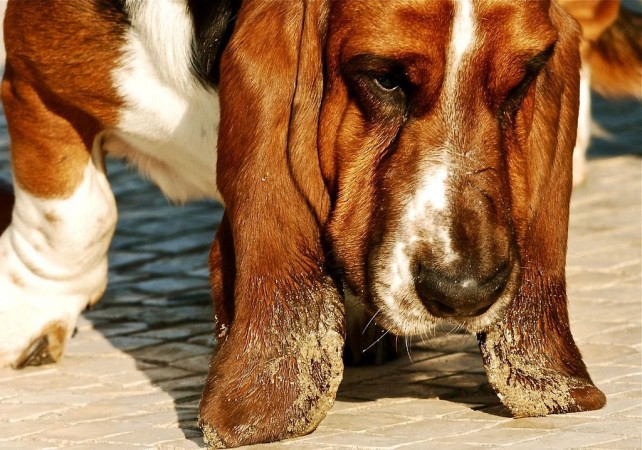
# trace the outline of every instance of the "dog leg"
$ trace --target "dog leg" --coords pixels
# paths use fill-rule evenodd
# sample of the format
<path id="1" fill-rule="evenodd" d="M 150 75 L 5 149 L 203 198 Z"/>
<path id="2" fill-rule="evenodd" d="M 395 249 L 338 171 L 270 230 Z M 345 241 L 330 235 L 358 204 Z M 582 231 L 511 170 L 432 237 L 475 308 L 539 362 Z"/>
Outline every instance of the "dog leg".
<path id="1" fill-rule="evenodd" d="M 588 64 L 584 63 L 580 73 L 581 74 L 580 83 L 580 99 L 577 138 L 573 154 L 573 186 L 577 186 L 581 184 L 585 181 L 587 172 L 586 165 L 587 151 L 590 144 L 591 134 L 591 90 L 590 86 L 591 80 L 591 70 Z"/>
<path id="2" fill-rule="evenodd" d="M 221 60 L 219 96 L 221 108 L 217 168 L 218 186 L 227 209 L 212 251 L 212 275 L 219 326 L 219 343 L 213 358 L 200 406 L 200 422 L 207 444 L 213 447 L 237 446 L 301 436 L 314 430 L 333 404 L 343 370 L 342 354 L 344 339 L 344 304 L 336 285 L 326 267 L 326 257 L 322 244 L 322 225 L 328 217 L 330 203 L 319 165 L 317 130 L 323 87 L 322 49 L 325 19 L 330 4 L 324 0 L 273 2 L 247 0 L 243 3 L 232 35 Z"/>
<path id="3" fill-rule="evenodd" d="M 511 176 L 517 180 L 525 174 L 530 186 L 519 194 L 512 193 L 512 210 L 516 240 L 519 250 L 521 271 L 520 290 L 500 321 L 478 335 L 479 342 L 488 378 L 504 405 L 517 417 L 534 416 L 598 409 L 605 404 L 605 396 L 592 382 L 570 330 L 567 302 L 565 273 L 570 201 L 572 186 L 572 151 L 576 137 L 572 127 L 577 123 L 578 91 L 579 80 L 574 71 L 559 84 L 556 96 L 553 89 L 537 93 L 534 100 L 539 106 L 534 113 L 533 121 L 537 126 L 525 141 L 507 139 L 507 144 L 515 156 L 519 147 L 523 154 L 544 155 L 544 160 L 535 158 L 509 161 Z M 561 34 L 555 52 L 544 74 L 549 77 L 549 83 L 557 79 L 556 70 L 562 67 L 581 67 L 577 44 L 579 35 L 566 15 L 554 14 L 551 18 L 560 21 Z M 551 12 L 555 12 L 556 4 L 552 4 Z"/>
<path id="4" fill-rule="evenodd" d="M 20 367 L 58 361 L 74 328 L 78 315 L 88 305 L 98 300 L 105 288 L 107 279 L 107 251 L 116 223 L 115 201 L 105 175 L 101 155 L 92 160 L 87 145 L 87 134 L 93 127 L 87 122 L 71 123 L 68 116 L 58 115 L 60 105 L 13 74 L 12 68 L 8 65 L 2 90 L 12 144 L 12 157 L 15 199 L 10 223 L 0 237 L 0 366 Z"/>

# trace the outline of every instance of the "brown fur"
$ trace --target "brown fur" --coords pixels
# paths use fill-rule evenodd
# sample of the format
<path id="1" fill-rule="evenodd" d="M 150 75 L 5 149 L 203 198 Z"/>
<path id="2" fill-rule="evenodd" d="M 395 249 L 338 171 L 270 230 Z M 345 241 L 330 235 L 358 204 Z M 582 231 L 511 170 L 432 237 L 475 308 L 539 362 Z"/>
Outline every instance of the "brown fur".
<path id="1" fill-rule="evenodd" d="M 342 341 L 341 307 L 337 289 L 328 276 L 328 261 L 353 293 L 368 300 L 370 293 L 369 258 L 386 231 L 400 225 L 399 205 L 418 188 L 413 174 L 430 161 L 425 152 L 441 146 L 448 126 L 441 101 L 448 34 L 442 31 L 453 15 L 448 3 L 364 2 L 267 3 L 256 0 L 245 3 L 222 62 L 219 185 L 228 209 L 211 256 L 220 341 L 201 401 L 200 421 L 210 446 L 232 446 L 287 438 L 311 432 L 332 403 L 341 368 L 338 354 Z M 458 158 L 461 181 L 454 206 L 463 242 L 476 243 L 480 268 L 489 267 L 498 253 L 517 261 L 512 287 L 516 300 L 499 323 L 478 336 L 490 382 L 516 416 L 599 409 L 604 403 L 604 396 L 592 383 L 568 327 L 564 268 L 571 180 L 571 158 L 577 120 L 579 69 L 579 28 L 552 2 L 481 1 L 483 49 L 467 71 L 468 83 L 459 90 L 466 113 L 456 118 L 459 135 L 451 155 Z M 404 63 L 405 73 L 416 90 L 409 105 L 373 101 L 350 73 L 378 62 L 360 56 L 373 54 Z M 503 101 L 524 76 L 524 65 L 548 48 L 552 53 L 550 63 L 539 73 L 515 111 L 506 111 Z M 330 335 L 330 352 L 320 347 Z M 328 31 L 324 32 L 326 13 L 329 17 Z M 331 253 L 322 252 L 324 239 Z M 319 78 L 323 59 L 325 79 Z"/>
<path id="2" fill-rule="evenodd" d="M 319 150 L 324 176 L 332 187 L 336 199 L 327 230 L 334 249 L 334 256 L 343 270 L 344 279 L 355 294 L 362 298 L 367 294 L 367 264 L 371 242 L 391 218 L 382 215 L 382 210 L 400 203 L 404 195 L 415 190 L 417 185 L 400 172 L 410 172 L 419 162 L 419 149 L 408 144 L 421 138 L 426 148 L 431 145 L 430 139 L 441 136 L 438 127 L 444 124 L 436 124 L 420 136 L 414 135 L 396 143 L 395 140 L 404 122 L 404 112 L 397 108 L 382 110 L 373 105 L 365 107 L 372 111 L 370 120 L 364 120 L 354 94 L 349 91 L 362 88 L 347 85 L 343 71 L 353 58 L 361 54 L 371 53 L 393 59 L 413 60 L 413 72 L 417 85 L 425 86 L 425 91 L 418 95 L 422 100 L 417 115 L 428 114 L 441 91 L 447 39 L 440 26 L 448 21 L 451 10 L 436 2 L 428 2 L 421 7 L 426 10 L 420 12 L 399 2 L 399 8 L 390 8 L 385 0 L 369 6 L 369 14 L 360 14 L 360 2 L 335 2 L 332 14 L 332 23 L 326 53 L 327 86 L 321 118 Z M 395 142 L 399 150 L 391 157 L 391 147 Z M 404 185 L 399 184 L 400 179 L 406 179 Z"/>
<path id="3" fill-rule="evenodd" d="M 604 404 L 604 395 L 593 385 L 569 330 L 564 271 L 571 178 L 571 158 L 577 120 L 579 69 L 579 28 L 553 1 L 481 0 L 474 5 L 481 15 L 477 55 L 464 69 L 466 82 L 459 85 L 454 99 L 443 99 L 446 56 L 453 11 L 450 2 L 293 0 L 285 2 L 246 0 L 239 12 L 235 29 L 221 59 L 220 80 L 221 117 L 217 173 L 226 212 L 211 252 L 211 272 L 219 339 L 201 399 L 199 422 L 211 447 L 244 445 L 299 436 L 313 431 L 332 405 L 343 372 L 344 310 L 340 282 L 366 302 L 372 302 L 372 252 L 402 224 L 401 207 L 419 187 L 421 172 L 445 146 L 453 160 L 453 245 L 467 264 L 446 266 L 442 256 L 425 244 L 421 256 L 451 278 L 469 269 L 484 280 L 504 259 L 512 265 L 507 291 L 515 300 L 498 323 L 478 335 L 490 382 L 516 416 L 596 409 Z M 103 70 L 114 65 L 123 29 L 120 17 L 110 10 L 95 10 L 82 0 L 62 2 L 24 2 L 7 10 L 9 58 L 2 91 L 9 113 L 16 181 L 31 194 L 49 198 L 68 196 L 79 183 L 95 133 L 115 122 L 119 100 Z M 364 87 L 359 73 L 376 70 L 381 58 L 401 64 L 412 96 L 380 102 Z M 514 105 L 508 101 L 525 77 L 530 61 L 549 50 L 551 58 Z M 449 118 L 450 101 L 456 101 L 457 113 Z"/>
<path id="4" fill-rule="evenodd" d="M 591 66 L 591 87 L 602 95 L 609 97 L 631 97 L 642 98 L 642 14 L 624 8 L 619 0 L 560 0 L 560 4 L 575 17 L 580 24 L 583 32 L 582 55 L 585 63 Z"/>
<path id="5" fill-rule="evenodd" d="M 642 100 L 642 15 L 622 8 L 616 22 L 603 33 L 597 41 L 592 45 L 593 49 L 590 61 L 592 69 L 591 87 L 601 94 L 610 97 L 635 97 Z"/>
<path id="6" fill-rule="evenodd" d="M 37 0 L 26 2 L 13 2 L 8 4 L 5 19 L 5 42 L 8 52 L 2 89 L 2 98 L 7 115 L 12 145 L 12 162 L 15 181 L 24 189 L 41 198 L 67 197 L 73 192 L 81 180 L 95 135 L 98 131 L 115 123 L 117 109 L 121 101 L 116 96 L 105 68 L 113 67 L 118 57 L 118 41 L 122 35 L 122 23 L 107 10 L 95 10 L 92 3 L 81 0 L 54 2 Z"/>

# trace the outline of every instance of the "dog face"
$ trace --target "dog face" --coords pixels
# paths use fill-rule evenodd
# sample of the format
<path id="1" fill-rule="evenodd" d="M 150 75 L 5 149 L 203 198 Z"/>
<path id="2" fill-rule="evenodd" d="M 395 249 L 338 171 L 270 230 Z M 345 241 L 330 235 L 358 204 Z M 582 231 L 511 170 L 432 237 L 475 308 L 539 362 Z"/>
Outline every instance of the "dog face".
<path id="1" fill-rule="evenodd" d="M 326 50 L 326 86 L 320 125 L 320 153 L 324 178 L 330 187 L 333 207 L 326 230 L 347 287 L 370 305 L 378 323 L 398 334 L 418 334 L 445 320 L 477 332 L 489 326 L 511 302 L 519 286 L 520 258 L 510 195 L 526 176 L 511 166 L 513 155 L 505 142 L 507 129 L 527 135 L 531 129 L 535 90 L 547 88 L 539 75 L 554 52 L 557 35 L 546 2 L 401 2 L 370 5 L 365 15 L 359 2 L 337 2 L 332 12 Z"/>

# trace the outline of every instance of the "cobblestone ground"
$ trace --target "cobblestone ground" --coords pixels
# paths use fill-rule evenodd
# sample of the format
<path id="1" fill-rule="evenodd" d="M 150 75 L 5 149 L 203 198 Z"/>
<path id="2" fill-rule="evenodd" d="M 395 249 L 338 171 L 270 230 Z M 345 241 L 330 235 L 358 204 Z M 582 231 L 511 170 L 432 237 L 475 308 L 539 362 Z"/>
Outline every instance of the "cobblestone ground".
<path id="1" fill-rule="evenodd" d="M 264 446 L 270 448 L 433 448 L 437 449 L 504 446 L 523 448 L 641 448 L 641 161 L 642 109 L 639 104 L 601 104 L 596 106 L 603 127 L 613 135 L 594 138 L 588 182 L 573 195 L 568 272 L 572 329 L 596 384 L 606 392 L 609 404 L 600 411 L 541 418 L 511 419 L 488 386 L 474 337 L 455 333 L 437 335 L 412 344 L 408 355 L 381 367 L 348 369 L 334 407 L 315 433 L 300 439 Z M 197 203 L 178 208 L 168 205 L 158 191 L 121 165 L 112 162 L 109 172 L 119 205 L 120 222 L 111 250 L 110 286 L 95 310 L 85 313 L 61 363 L 18 371 L 0 370 L 0 448 L 23 449 L 71 447 L 99 450 L 136 448 L 187 449 L 204 445 L 195 423 L 197 407 L 213 341 L 206 261 L 210 240 L 223 211 L 215 203 Z M 0 177 L 10 179 L 5 123 L 0 130 Z"/>

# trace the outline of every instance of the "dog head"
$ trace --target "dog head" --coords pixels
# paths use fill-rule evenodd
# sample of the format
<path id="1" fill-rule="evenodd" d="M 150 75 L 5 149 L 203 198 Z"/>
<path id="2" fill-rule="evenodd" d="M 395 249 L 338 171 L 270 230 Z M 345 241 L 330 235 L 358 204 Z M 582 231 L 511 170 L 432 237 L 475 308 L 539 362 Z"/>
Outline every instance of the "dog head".
<path id="1" fill-rule="evenodd" d="M 240 57 L 234 49 L 252 45 L 252 38 L 233 37 L 222 68 L 219 184 L 227 207 L 236 246 L 251 242 L 253 250 L 236 260 L 236 267 L 251 263 L 253 272 L 290 280 L 312 266 L 328 273 L 367 304 L 379 323 L 397 334 L 417 334 L 445 321 L 482 332 L 500 316 L 518 292 L 529 225 L 548 191 L 554 178 L 569 178 L 571 145 L 560 146 L 557 137 L 562 132 L 568 145 L 573 142 L 576 100 L 564 91 L 578 82 L 577 31 L 554 3 L 523 1 L 458 1 L 364 1 L 307 3 L 292 38 L 277 36 Z M 565 251 L 566 226 L 563 221 L 550 227 L 550 242 L 559 254 Z M 244 29 L 261 31 L 262 17 L 245 18 Z M 278 20 L 295 21 L 282 13 L 288 8 L 270 7 Z M 255 63 L 261 58 L 271 58 L 269 66 Z"/>

